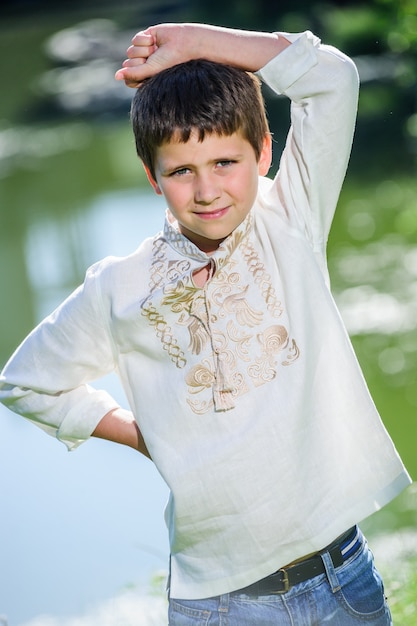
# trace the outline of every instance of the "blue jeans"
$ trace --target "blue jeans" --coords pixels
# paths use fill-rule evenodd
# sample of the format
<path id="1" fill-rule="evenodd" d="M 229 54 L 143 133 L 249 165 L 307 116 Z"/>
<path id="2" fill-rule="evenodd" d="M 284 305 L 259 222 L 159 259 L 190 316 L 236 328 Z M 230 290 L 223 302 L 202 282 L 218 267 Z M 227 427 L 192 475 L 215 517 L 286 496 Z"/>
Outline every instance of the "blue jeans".
<path id="1" fill-rule="evenodd" d="M 368 547 L 366 540 L 362 537 L 362 543 L 359 549 L 339 567 L 335 568 L 328 552 L 321 553 L 326 573 L 297 584 L 285 593 L 276 595 L 250 596 L 236 592 L 202 600 L 183 600 L 169 599 L 169 626 L 317 626 L 321 625 L 336 626 L 345 626 L 359 624 L 377 626 L 392 626 L 391 615 L 385 599 L 382 580 L 375 568 L 372 554 Z"/>

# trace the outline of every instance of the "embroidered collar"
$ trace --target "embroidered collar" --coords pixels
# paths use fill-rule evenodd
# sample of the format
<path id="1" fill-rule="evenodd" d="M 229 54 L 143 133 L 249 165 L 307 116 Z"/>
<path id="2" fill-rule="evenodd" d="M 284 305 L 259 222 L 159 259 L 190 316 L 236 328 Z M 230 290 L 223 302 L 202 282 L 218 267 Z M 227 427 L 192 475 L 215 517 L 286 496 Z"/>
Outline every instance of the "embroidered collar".
<path id="1" fill-rule="evenodd" d="M 222 242 L 217 250 L 211 256 L 202 251 L 191 241 L 179 232 L 177 220 L 171 221 L 172 217 L 168 209 L 165 219 L 163 234 L 166 241 L 176 252 L 200 263 L 206 265 L 210 260 L 214 260 L 217 267 L 222 267 L 227 261 L 237 247 L 247 235 L 252 227 L 253 219 L 251 211 L 239 226 Z"/>

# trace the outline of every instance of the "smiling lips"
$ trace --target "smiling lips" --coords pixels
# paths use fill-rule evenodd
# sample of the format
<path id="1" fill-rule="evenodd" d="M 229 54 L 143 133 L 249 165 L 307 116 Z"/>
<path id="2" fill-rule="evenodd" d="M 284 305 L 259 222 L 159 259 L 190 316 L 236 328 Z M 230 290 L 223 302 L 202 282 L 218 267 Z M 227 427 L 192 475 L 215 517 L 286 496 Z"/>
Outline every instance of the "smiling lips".
<path id="1" fill-rule="evenodd" d="M 227 207 L 220 209 L 219 209 L 212 211 L 198 212 L 197 210 L 195 213 L 198 217 L 204 220 L 208 220 L 215 219 L 221 217 L 226 214 L 229 208 L 228 205 Z"/>

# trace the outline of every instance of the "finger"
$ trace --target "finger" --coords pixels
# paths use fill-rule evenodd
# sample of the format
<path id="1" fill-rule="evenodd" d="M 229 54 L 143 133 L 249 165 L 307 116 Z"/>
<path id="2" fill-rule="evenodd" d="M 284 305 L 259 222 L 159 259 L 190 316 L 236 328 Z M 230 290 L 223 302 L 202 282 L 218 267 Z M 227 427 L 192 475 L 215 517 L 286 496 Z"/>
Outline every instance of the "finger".
<path id="1" fill-rule="evenodd" d="M 151 45 L 155 44 L 154 37 L 149 30 L 144 31 L 140 31 L 134 35 L 131 41 L 133 45 L 140 46 L 145 45 Z"/>
<path id="2" fill-rule="evenodd" d="M 139 68 L 134 69 L 128 68 L 120 68 L 115 74 L 115 79 L 119 81 L 124 81 L 127 86 L 134 88 L 139 86 L 149 75 L 145 72 L 138 72 Z"/>
<path id="3" fill-rule="evenodd" d="M 115 79 L 119 81 L 123 81 L 125 82 L 127 86 L 134 86 L 137 81 L 129 80 L 123 69 L 120 69 L 116 71 L 115 75 Z"/>
<path id="4" fill-rule="evenodd" d="M 122 67 L 133 68 L 142 65 L 147 62 L 147 58 L 143 57 L 136 57 L 138 58 L 127 59 L 122 63 Z"/>
<path id="5" fill-rule="evenodd" d="M 129 59 L 142 58 L 147 58 L 153 54 L 156 50 L 155 46 L 132 46 L 128 48 L 126 54 Z"/>

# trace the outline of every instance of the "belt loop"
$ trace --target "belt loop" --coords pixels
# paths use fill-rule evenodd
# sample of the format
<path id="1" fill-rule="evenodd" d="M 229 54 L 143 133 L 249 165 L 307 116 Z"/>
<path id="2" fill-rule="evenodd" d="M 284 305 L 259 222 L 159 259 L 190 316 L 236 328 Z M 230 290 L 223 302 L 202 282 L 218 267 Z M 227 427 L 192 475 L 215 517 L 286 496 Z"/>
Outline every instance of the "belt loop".
<path id="1" fill-rule="evenodd" d="M 331 588 L 333 593 L 335 593 L 341 589 L 333 563 L 329 551 L 325 551 L 319 554 L 323 562 L 327 577 Z"/>
<path id="2" fill-rule="evenodd" d="M 220 595 L 218 599 L 219 601 L 219 606 L 218 610 L 220 614 L 226 614 L 229 612 L 230 594 L 226 594 Z"/>

